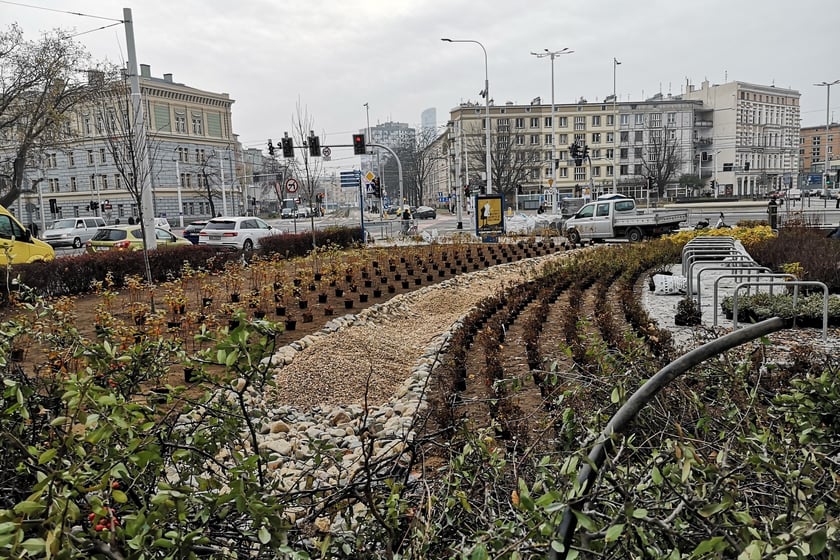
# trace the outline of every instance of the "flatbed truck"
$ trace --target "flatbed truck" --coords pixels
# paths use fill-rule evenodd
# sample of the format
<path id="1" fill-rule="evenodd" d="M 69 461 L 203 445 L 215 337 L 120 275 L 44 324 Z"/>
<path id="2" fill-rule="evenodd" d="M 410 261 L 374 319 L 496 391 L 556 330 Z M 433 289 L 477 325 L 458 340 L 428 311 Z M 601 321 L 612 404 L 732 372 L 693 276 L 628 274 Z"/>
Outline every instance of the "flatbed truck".
<path id="1" fill-rule="evenodd" d="M 563 228 L 564 234 L 570 242 L 576 244 L 584 240 L 626 239 L 631 242 L 639 242 L 646 238 L 657 237 L 678 229 L 681 222 L 687 221 L 688 216 L 685 210 L 641 210 L 637 208 L 634 199 L 625 196 L 609 194 L 601 197 L 597 200 L 584 205 L 572 217 L 565 221 Z"/>

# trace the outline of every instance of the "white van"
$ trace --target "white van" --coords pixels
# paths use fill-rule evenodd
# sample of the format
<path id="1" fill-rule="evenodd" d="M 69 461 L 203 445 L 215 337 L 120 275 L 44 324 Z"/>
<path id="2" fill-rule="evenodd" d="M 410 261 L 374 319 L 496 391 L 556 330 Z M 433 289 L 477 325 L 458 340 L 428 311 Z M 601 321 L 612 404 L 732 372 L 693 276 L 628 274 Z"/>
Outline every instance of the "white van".
<path id="1" fill-rule="evenodd" d="M 98 228 L 106 225 L 105 220 L 101 217 L 80 217 L 72 218 L 60 219 L 53 223 L 42 235 L 43 240 L 54 247 L 71 246 L 75 248 L 81 248 L 87 241 L 91 239 L 96 232 Z"/>

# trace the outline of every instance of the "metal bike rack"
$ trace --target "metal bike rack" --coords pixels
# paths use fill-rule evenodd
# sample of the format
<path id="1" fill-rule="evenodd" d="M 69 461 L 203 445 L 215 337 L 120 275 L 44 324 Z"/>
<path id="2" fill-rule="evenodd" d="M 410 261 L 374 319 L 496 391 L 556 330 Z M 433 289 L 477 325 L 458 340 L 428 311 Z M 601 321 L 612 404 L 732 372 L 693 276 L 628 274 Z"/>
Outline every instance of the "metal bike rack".
<path id="1" fill-rule="evenodd" d="M 794 281 L 789 281 L 775 284 L 781 286 L 794 286 L 793 301 L 795 307 L 797 300 L 799 286 L 818 286 L 822 288 L 823 292 L 823 342 L 827 344 L 828 308 L 828 289 L 825 283 L 817 281 L 807 281 L 798 280 Z M 747 282 L 736 287 L 733 297 L 733 328 L 738 329 L 738 294 L 741 289 L 754 285 L 767 285 L 767 283 Z M 795 324 L 795 316 L 794 318 L 794 326 Z"/>
<path id="2" fill-rule="evenodd" d="M 752 274 L 737 274 L 742 271 L 761 272 L 773 273 L 771 269 L 760 265 L 756 264 L 749 264 L 745 266 L 730 266 L 704 267 L 697 271 L 697 301 L 698 307 L 701 303 L 701 287 L 702 289 L 701 278 L 702 272 L 707 271 L 732 272 L 732 274 L 722 275 L 715 281 L 715 290 L 717 287 L 719 278 L 744 278 L 748 280 L 755 276 Z"/>
<path id="3" fill-rule="evenodd" d="M 746 254 L 739 252 L 739 254 L 729 255 L 729 258 L 734 260 L 726 261 L 729 269 L 739 268 L 739 265 L 744 265 L 748 266 L 752 265 L 759 266 L 748 254 Z M 693 296 L 693 289 L 692 275 L 695 265 L 706 263 L 720 264 L 722 260 L 717 258 L 704 260 L 705 259 L 698 259 L 690 263 L 688 268 L 687 283 L 687 292 L 689 296 Z"/>
<path id="4" fill-rule="evenodd" d="M 722 275 L 715 279 L 714 283 L 713 300 L 713 326 L 717 327 L 717 315 L 719 287 L 719 281 L 724 278 L 741 277 L 741 275 L 729 274 L 731 275 Z M 756 275 L 757 278 L 775 279 L 777 278 L 796 279 L 795 275 L 786 273 L 768 273 Z M 769 293 L 773 295 L 773 288 L 774 284 L 772 282 L 768 283 L 759 283 L 763 286 L 769 287 Z M 750 274 L 746 277 L 748 281 L 754 276 Z"/>

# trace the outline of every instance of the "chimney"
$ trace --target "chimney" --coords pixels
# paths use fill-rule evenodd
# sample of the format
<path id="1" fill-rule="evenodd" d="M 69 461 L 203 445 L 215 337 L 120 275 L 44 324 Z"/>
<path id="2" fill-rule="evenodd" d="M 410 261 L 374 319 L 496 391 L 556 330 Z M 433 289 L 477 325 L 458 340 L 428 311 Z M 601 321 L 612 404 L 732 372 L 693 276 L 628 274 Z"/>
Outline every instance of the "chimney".
<path id="1" fill-rule="evenodd" d="M 150 78 L 151 76 L 150 65 L 146 64 L 140 64 L 140 76 L 146 78 Z"/>
<path id="2" fill-rule="evenodd" d="M 173 82 L 172 75 L 173 77 L 172 73 L 166 73 L 162 75 L 165 82 L 171 83 Z"/>

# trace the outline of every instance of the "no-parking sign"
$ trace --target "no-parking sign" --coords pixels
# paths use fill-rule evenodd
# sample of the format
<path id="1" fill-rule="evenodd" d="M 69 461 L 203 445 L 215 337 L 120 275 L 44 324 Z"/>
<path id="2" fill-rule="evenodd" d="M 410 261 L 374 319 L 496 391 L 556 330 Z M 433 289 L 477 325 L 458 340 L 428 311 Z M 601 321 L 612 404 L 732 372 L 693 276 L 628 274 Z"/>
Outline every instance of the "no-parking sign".
<path id="1" fill-rule="evenodd" d="M 298 184 L 295 178 L 288 178 L 285 183 L 285 187 L 288 193 L 293 193 L 297 192 L 298 188 Z"/>

